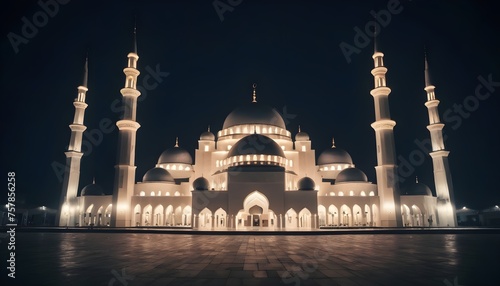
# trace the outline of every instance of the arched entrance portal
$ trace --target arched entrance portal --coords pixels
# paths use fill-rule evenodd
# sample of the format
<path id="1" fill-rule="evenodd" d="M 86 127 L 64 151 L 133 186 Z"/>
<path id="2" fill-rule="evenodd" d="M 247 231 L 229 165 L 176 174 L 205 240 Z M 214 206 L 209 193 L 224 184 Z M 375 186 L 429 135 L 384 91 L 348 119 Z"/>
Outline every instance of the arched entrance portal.
<path id="1" fill-rule="evenodd" d="M 306 208 L 305 208 L 301 210 L 298 215 L 298 227 L 301 228 L 305 228 L 309 229 L 312 227 L 311 222 L 311 220 L 312 216 L 310 211 Z"/>
<path id="2" fill-rule="evenodd" d="M 221 229 L 227 228 L 227 215 L 226 211 L 221 208 L 219 208 L 219 209 L 215 211 L 214 218 L 215 219 L 214 224 L 214 228 Z"/>
<path id="3" fill-rule="evenodd" d="M 212 227 L 212 213 L 208 208 L 204 208 L 199 214 L 199 219 L 198 228 L 201 229 L 211 229 Z"/>
<path id="4" fill-rule="evenodd" d="M 133 221 L 132 225 L 135 226 L 140 226 L 141 224 L 141 207 L 138 203 L 134 208 L 133 217 Z"/>
<path id="5" fill-rule="evenodd" d="M 269 202 L 266 196 L 258 191 L 254 191 L 245 198 L 243 202 L 243 209 L 239 211 L 236 217 L 236 229 L 247 228 L 257 228 L 272 229 L 276 227 L 276 216 L 273 211 L 269 209 Z"/>
<path id="6" fill-rule="evenodd" d="M 251 217 L 251 225 L 255 227 L 259 227 L 261 225 L 260 220 L 261 220 L 261 216 L 263 213 L 263 208 L 257 205 L 253 205 L 249 210 L 249 213 Z"/>
<path id="7" fill-rule="evenodd" d="M 412 215 L 409 207 L 405 204 L 403 204 L 402 206 L 401 204 L 401 208 L 402 222 L 404 227 L 412 226 L 411 218 L 411 214 Z"/>

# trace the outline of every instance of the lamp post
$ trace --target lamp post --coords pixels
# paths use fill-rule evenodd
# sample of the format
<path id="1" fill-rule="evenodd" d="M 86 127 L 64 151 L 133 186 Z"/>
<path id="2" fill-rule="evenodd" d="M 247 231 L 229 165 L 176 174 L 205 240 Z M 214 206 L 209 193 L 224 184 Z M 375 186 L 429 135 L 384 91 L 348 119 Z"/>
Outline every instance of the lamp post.
<path id="1" fill-rule="evenodd" d="M 346 224 L 346 214 L 344 210 L 343 212 L 343 226 L 347 225 Z"/>
<path id="2" fill-rule="evenodd" d="M 359 223 L 359 212 L 360 214 L 359 210 L 356 214 L 356 224 L 358 227 Z"/>

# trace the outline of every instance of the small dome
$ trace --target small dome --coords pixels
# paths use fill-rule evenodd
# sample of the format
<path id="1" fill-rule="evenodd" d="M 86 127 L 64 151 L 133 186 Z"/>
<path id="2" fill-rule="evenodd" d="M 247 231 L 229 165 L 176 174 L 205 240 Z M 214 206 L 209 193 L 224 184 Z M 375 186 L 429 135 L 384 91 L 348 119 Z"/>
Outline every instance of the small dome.
<path id="1" fill-rule="evenodd" d="M 271 125 L 286 129 L 285 123 L 282 117 L 276 110 L 269 107 L 256 102 L 251 103 L 247 104 L 233 110 L 226 118 L 223 125 L 223 129 L 238 125 L 243 125 L 260 124 Z"/>
<path id="2" fill-rule="evenodd" d="M 309 141 L 310 139 L 309 135 L 307 134 L 309 133 L 299 131 L 296 135 L 295 137 L 295 141 Z"/>
<path id="3" fill-rule="evenodd" d="M 174 178 L 172 176 L 168 171 L 164 169 L 159 167 L 155 167 L 147 171 L 143 177 L 143 182 L 174 182 Z"/>
<path id="4" fill-rule="evenodd" d="M 417 183 L 413 183 L 406 188 L 404 190 L 405 195 L 415 195 L 432 196 L 432 193 L 429 187 L 426 185 L 425 184 L 416 182 Z"/>
<path id="5" fill-rule="evenodd" d="M 81 196 L 100 196 L 105 195 L 101 187 L 98 185 L 94 183 L 93 183 L 84 187 L 81 192 Z"/>
<path id="6" fill-rule="evenodd" d="M 315 182 L 309 177 L 304 177 L 300 179 L 297 184 L 298 184 L 298 190 L 305 191 L 307 191 L 314 190 L 315 186 Z"/>
<path id="7" fill-rule="evenodd" d="M 207 131 L 203 132 L 200 136 L 200 140 L 216 141 L 215 140 L 215 135 L 211 132 L 210 131 L 210 126 Z"/>
<path id="8" fill-rule="evenodd" d="M 347 168 L 343 170 L 338 174 L 336 178 L 335 183 L 352 182 L 366 182 L 368 181 L 367 177 L 364 172 L 356 168 L 352 167 L 351 168 Z"/>
<path id="9" fill-rule="evenodd" d="M 184 149 L 180 147 L 176 146 L 175 146 L 164 151 L 160 156 L 158 160 L 158 164 L 173 163 L 181 163 L 191 165 L 192 163 L 192 158 L 190 154 Z"/>
<path id="10" fill-rule="evenodd" d="M 286 158 L 284 153 L 281 147 L 272 139 L 266 136 L 258 134 L 253 134 L 245 137 L 241 139 L 232 147 L 227 156 L 227 158 L 243 155 L 251 155 L 255 154 L 260 155 L 275 155 L 281 157 Z"/>
<path id="11" fill-rule="evenodd" d="M 318 165 L 337 164 L 353 164 L 352 158 L 350 157 L 349 153 L 342 149 L 334 147 L 331 148 L 326 150 L 321 153 L 318 159 Z"/>
<path id="12" fill-rule="evenodd" d="M 193 181 L 193 189 L 197 191 L 209 190 L 209 182 L 206 178 L 202 177 L 199 177 Z"/>

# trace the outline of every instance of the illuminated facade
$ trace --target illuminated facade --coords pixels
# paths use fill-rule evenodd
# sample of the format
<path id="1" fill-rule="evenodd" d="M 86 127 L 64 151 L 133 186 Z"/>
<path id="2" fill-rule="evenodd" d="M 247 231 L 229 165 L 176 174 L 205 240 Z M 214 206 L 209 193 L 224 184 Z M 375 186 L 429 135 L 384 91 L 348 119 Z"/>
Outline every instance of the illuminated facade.
<path id="1" fill-rule="evenodd" d="M 68 166 L 61 199 L 60 226 L 88 225 L 126 227 L 190 227 L 201 230 L 234 229 L 242 230 L 255 229 L 277 230 L 286 229 L 316 229 L 323 226 L 362 227 L 384 226 L 389 227 L 414 226 L 456 226 L 451 179 L 441 131 L 444 124 L 440 123 L 433 86 L 426 79 L 430 125 L 433 150 L 430 154 L 434 162 L 437 197 L 423 184 L 417 182 L 404 192 L 399 190 L 395 152 L 393 128 L 397 123 L 390 118 L 388 98 L 391 91 L 386 82 L 383 54 L 377 50 L 373 55 L 374 88 L 370 93 L 373 97 L 375 109 L 375 120 L 371 127 L 375 130 L 377 159 L 376 173 L 378 185 L 370 182 L 364 172 L 356 168 L 350 154 L 332 143 L 332 147 L 320 153 L 317 160 L 308 134 L 300 130 L 294 137 L 277 111 L 257 101 L 256 85 L 254 87 L 251 101 L 237 108 L 226 117 L 222 129 L 214 135 L 209 129 L 200 135 L 194 161 L 189 152 L 180 147 L 177 139 L 173 147 L 164 151 L 150 170 L 145 173 L 140 182 L 135 182 L 135 156 L 136 132 L 140 125 L 136 121 L 138 91 L 136 85 L 139 74 L 137 67 L 139 57 L 135 49 L 128 57 L 128 64 L 124 70 L 125 86 L 121 91 L 125 108 L 123 118 L 117 122 L 119 133 L 119 156 L 115 171 L 114 195 L 106 195 L 95 183 L 85 186 L 77 196 L 81 148 L 85 103 L 86 81 L 79 87 L 74 123 L 70 126 L 72 133 L 70 147 L 66 153 Z"/>

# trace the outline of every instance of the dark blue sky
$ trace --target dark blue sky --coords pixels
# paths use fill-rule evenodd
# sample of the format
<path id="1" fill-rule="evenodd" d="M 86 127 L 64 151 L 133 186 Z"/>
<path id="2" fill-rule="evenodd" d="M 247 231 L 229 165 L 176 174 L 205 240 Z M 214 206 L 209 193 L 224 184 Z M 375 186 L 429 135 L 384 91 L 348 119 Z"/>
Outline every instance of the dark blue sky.
<path id="1" fill-rule="evenodd" d="M 181 145 L 193 154 L 199 135 L 209 124 L 214 132 L 220 130 L 225 117 L 236 107 L 251 100 L 251 84 L 258 83 L 258 101 L 289 114 L 287 126 L 295 135 L 299 124 L 310 136 L 317 156 L 331 145 L 331 137 L 335 136 L 337 146 L 348 151 L 356 164 L 374 183 L 376 159 L 374 132 L 369 125 L 374 121 L 373 100 L 369 92 L 372 87 L 372 42 L 352 55 L 349 64 L 339 46 L 343 42 L 354 46 L 355 27 L 362 29 L 374 18 L 369 11 L 387 9 L 387 1 L 243 1 L 224 13 L 222 22 L 211 1 L 102 1 L 73 1 L 59 5 L 58 11 L 44 19 L 42 6 L 33 1 L 9 1 L 2 10 L 1 72 L 2 100 L 2 175 L 11 170 L 17 173 L 17 200 L 29 206 L 57 206 L 62 184 L 51 165 L 64 164 L 64 152 L 69 140 L 76 88 L 81 82 L 85 53 L 89 55 L 89 88 L 85 123 L 94 141 L 86 137 L 88 151 L 82 162 L 80 188 L 92 182 L 92 176 L 111 194 L 117 145 L 117 129 L 105 135 L 99 125 L 119 119 L 116 103 L 121 97 L 127 53 L 131 51 L 134 16 L 137 20 L 139 64 L 142 78 L 149 73 L 148 68 L 170 74 L 142 95 L 138 108 L 138 122 L 143 126 L 138 130 L 137 151 L 137 181 L 154 164 L 163 150 L 172 146 L 177 135 Z M 395 132 L 399 164 L 420 150 L 414 141 L 429 138 L 427 110 L 425 106 L 423 49 L 427 48 L 432 80 L 435 85 L 446 134 L 457 204 L 480 209 L 500 203 L 500 194 L 497 182 L 499 129 L 500 87 L 494 87 L 488 99 L 478 100 L 472 111 L 459 115 L 453 105 L 473 104 L 479 75 L 500 82 L 498 23 L 494 1 L 401 1 L 400 9 L 380 31 L 379 47 L 385 54 L 392 117 L 397 123 Z M 426 156 L 401 186 L 413 181 L 415 175 L 434 190 L 430 156 Z M 30 23 L 37 20 L 40 27 L 23 37 L 24 16 Z M 23 43 L 11 44 L 13 34 L 25 39 Z M 446 111 L 449 115 L 447 122 L 442 116 Z"/>

